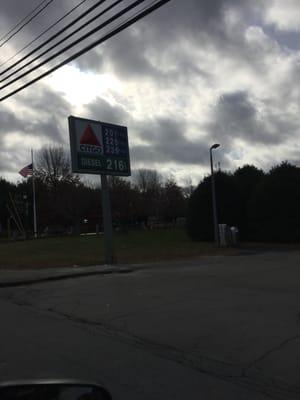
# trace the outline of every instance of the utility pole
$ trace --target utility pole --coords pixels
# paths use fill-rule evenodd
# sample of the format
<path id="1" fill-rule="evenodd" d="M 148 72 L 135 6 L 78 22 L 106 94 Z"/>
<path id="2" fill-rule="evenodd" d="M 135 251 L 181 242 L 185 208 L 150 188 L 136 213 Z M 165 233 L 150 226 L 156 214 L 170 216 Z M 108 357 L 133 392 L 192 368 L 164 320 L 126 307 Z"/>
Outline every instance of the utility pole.
<path id="1" fill-rule="evenodd" d="M 214 240 L 217 247 L 219 247 L 220 240 L 219 239 L 219 230 L 218 225 L 217 206 L 216 196 L 215 179 L 214 174 L 213 161 L 212 150 L 216 149 L 221 146 L 219 145 L 221 144 L 215 144 L 210 147 L 210 156 L 211 174 L 212 194 L 213 215 L 214 233 Z"/>

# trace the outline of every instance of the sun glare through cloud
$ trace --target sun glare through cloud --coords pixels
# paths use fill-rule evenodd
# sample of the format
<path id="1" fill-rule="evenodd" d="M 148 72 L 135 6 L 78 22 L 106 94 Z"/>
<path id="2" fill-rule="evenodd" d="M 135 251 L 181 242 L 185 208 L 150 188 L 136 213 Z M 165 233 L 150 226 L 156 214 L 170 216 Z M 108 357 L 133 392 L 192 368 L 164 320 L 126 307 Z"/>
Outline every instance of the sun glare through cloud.
<path id="1" fill-rule="evenodd" d="M 69 103 L 76 107 L 79 107 L 91 102 L 97 97 L 101 97 L 109 100 L 111 91 L 122 91 L 122 86 L 116 77 L 111 74 L 105 74 L 83 71 L 76 67 L 71 65 L 72 66 L 65 66 L 56 72 L 46 80 L 47 84 L 54 90 L 60 92 Z"/>

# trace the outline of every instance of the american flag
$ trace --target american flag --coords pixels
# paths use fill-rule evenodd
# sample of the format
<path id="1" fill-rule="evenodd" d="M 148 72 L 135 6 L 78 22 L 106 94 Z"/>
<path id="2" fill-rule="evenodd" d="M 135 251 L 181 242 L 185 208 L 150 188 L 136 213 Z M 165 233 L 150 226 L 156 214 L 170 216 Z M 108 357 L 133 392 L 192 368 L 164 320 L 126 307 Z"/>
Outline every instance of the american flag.
<path id="1" fill-rule="evenodd" d="M 26 177 L 30 175 L 33 175 L 33 164 L 31 163 L 20 170 L 19 173 L 21 175 L 24 177 Z"/>

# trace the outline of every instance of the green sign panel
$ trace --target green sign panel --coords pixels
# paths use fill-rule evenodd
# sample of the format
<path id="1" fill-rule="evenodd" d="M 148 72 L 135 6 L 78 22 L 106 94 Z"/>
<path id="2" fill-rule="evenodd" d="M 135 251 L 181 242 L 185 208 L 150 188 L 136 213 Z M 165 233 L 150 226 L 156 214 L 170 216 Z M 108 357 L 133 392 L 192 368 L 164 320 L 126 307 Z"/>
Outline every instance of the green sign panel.
<path id="1" fill-rule="evenodd" d="M 127 128 L 122 126 L 70 116 L 68 119 L 69 123 L 70 142 L 71 150 L 72 170 L 77 173 L 127 176 L 131 176 L 130 168 L 130 164 L 128 138 Z"/>

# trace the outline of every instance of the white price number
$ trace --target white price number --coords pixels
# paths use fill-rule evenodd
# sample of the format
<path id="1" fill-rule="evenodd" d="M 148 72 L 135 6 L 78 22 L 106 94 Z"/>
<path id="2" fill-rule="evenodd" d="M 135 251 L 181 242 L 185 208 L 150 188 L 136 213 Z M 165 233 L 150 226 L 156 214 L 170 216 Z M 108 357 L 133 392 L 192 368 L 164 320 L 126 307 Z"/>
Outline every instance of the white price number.
<path id="1" fill-rule="evenodd" d="M 122 160 L 115 160 L 107 159 L 107 169 L 110 170 L 118 171 L 122 172 L 126 170 L 127 168 L 126 162 Z"/>
<path id="2" fill-rule="evenodd" d="M 113 137 L 115 133 L 116 132 L 112 129 L 106 128 L 105 126 L 104 132 L 106 136 L 108 136 Z"/>

